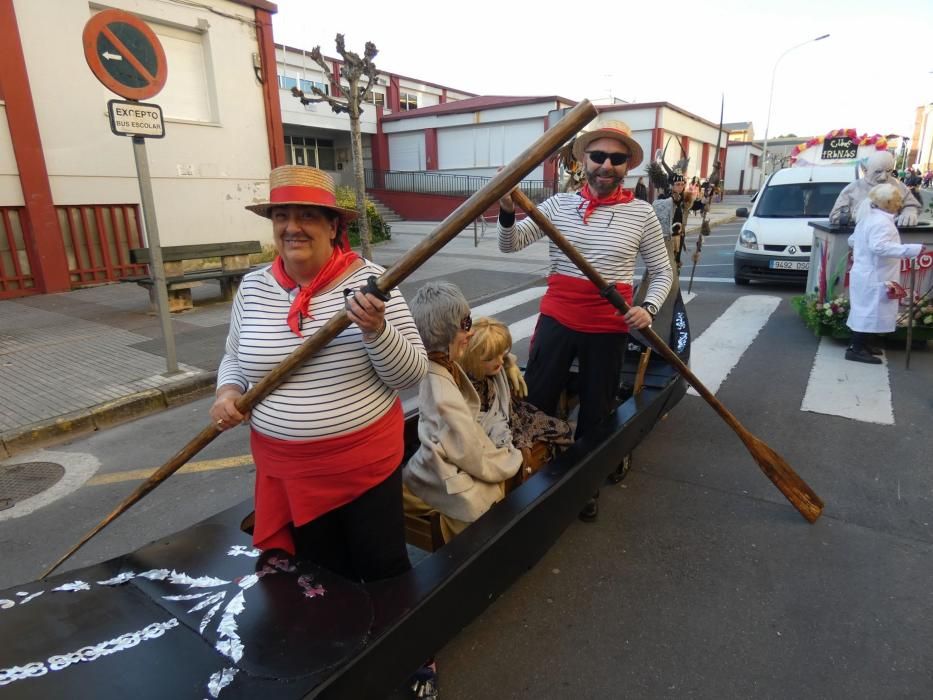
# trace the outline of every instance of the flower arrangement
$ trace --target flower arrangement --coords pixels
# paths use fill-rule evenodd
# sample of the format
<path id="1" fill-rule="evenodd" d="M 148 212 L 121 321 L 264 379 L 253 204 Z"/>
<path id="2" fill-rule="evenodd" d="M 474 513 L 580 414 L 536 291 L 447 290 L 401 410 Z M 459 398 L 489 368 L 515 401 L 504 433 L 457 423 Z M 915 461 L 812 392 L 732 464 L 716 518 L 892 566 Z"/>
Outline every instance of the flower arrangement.
<path id="1" fill-rule="evenodd" d="M 844 297 L 838 297 L 821 302 L 815 294 L 792 298 L 792 304 L 809 328 L 818 335 L 828 335 L 838 338 L 848 338 L 852 333 L 846 324 L 850 307 L 849 300 Z"/>
<path id="2" fill-rule="evenodd" d="M 868 146 L 873 146 L 877 150 L 882 151 L 887 149 L 887 141 L 885 137 L 879 134 L 871 135 L 866 134 L 858 135 L 856 129 L 836 129 L 822 136 L 813 137 L 805 143 L 799 144 L 793 149 L 790 158 L 791 165 L 794 165 L 800 153 L 814 146 L 822 144 L 826 139 L 830 139 L 844 137 L 849 137 L 857 147 Z"/>
<path id="3" fill-rule="evenodd" d="M 933 301 L 927 296 L 922 296 L 915 303 L 913 321 L 913 328 L 933 329 Z M 910 311 L 905 309 L 900 320 L 902 325 L 906 325 L 907 318 Z"/>

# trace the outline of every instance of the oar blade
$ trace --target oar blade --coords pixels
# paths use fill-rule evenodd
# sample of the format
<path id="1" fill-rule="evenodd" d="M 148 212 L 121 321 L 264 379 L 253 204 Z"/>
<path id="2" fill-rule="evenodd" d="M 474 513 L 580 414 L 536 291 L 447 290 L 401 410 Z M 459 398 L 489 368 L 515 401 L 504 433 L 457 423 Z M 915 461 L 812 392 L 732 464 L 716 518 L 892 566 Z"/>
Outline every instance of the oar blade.
<path id="1" fill-rule="evenodd" d="M 824 506 L 823 501 L 780 455 L 765 443 L 751 434 L 747 434 L 743 439 L 750 452 L 764 473 L 809 523 L 815 522 L 821 516 Z"/>

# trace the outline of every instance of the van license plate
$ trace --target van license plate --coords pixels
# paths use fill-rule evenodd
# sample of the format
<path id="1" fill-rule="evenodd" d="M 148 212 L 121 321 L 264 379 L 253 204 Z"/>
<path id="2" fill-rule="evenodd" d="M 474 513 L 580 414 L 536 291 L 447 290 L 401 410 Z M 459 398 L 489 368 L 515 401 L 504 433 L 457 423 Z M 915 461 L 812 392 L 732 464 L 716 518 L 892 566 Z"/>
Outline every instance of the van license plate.
<path id="1" fill-rule="evenodd" d="M 772 260 L 769 263 L 769 268 L 775 269 L 805 271 L 809 270 L 809 261 L 796 261 Z"/>

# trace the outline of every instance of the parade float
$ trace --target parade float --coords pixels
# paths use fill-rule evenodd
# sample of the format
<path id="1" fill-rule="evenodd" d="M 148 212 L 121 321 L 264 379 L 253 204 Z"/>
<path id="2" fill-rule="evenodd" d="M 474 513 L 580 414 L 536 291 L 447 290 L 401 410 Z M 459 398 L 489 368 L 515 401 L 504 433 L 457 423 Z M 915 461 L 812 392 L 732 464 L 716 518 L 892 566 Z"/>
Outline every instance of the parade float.
<path id="1" fill-rule="evenodd" d="M 794 298 L 794 306 L 809 328 L 820 336 L 826 335 L 842 339 L 849 338 L 850 332 L 846 324 L 849 310 L 849 271 L 852 265 L 852 256 L 847 240 L 854 230 L 854 222 L 844 225 L 833 225 L 827 220 L 810 222 L 814 231 L 805 296 Z M 886 138 L 881 135 L 857 134 L 856 129 L 838 129 L 798 145 L 790 156 L 791 167 L 840 165 L 864 163 L 872 153 L 889 149 Z M 905 290 L 911 290 L 913 277 L 913 304 L 909 293 L 901 301 L 896 338 L 904 338 L 912 314 L 912 339 L 924 341 L 933 339 L 933 254 L 926 252 L 914 260 L 901 260 L 899 283 Z M 924 210 L 925 220 L 914 226 L 898 228 L 902 243 L 931 243 L 933 236 L 929 210 Z"/>

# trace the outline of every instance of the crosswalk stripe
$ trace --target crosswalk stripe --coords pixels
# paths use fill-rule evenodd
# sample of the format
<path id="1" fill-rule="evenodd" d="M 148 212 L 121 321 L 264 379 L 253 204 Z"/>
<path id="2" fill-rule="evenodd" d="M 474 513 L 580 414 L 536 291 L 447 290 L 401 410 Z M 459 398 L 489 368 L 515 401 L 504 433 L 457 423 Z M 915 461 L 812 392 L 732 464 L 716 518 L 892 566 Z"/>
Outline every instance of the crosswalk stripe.
<path id="1" fill-rule="evenodd" d="M 801 407 L 803 411 L 839 416 L 855 420 L 886 425 L 894 425 L 893 405 L 886 360 L 880 365 L 858 363 L 845 360 L 844 351 L 837 343 L 825 337 L 820 340 Z"/>
<path id="2" fill-rule="evenodd" d="M 690 345 L 691 369 L 714 395 L 741 358 L 780 303 L 781 298 L 770 296 L 741 296 Z M 697 392 L 690 387 L 687 392 L 698 397 Z"/>
<path id="3" fill-rule="evenodd" d="M 536 326 L 540 314 L 534 314 L 534 315 L 520 320 L 509 325 L 509 330 L 512 337 L 513 344 L 532 335 Z"/>
<path id="4" fill-rule="evenodd" d="M 542 286 L 525 289 L 505 296 L 480 305 L 471 309 L 471 313 L 473 317 L 491 316 L 519 305 L 543 296 L 546 288 Z"/>

